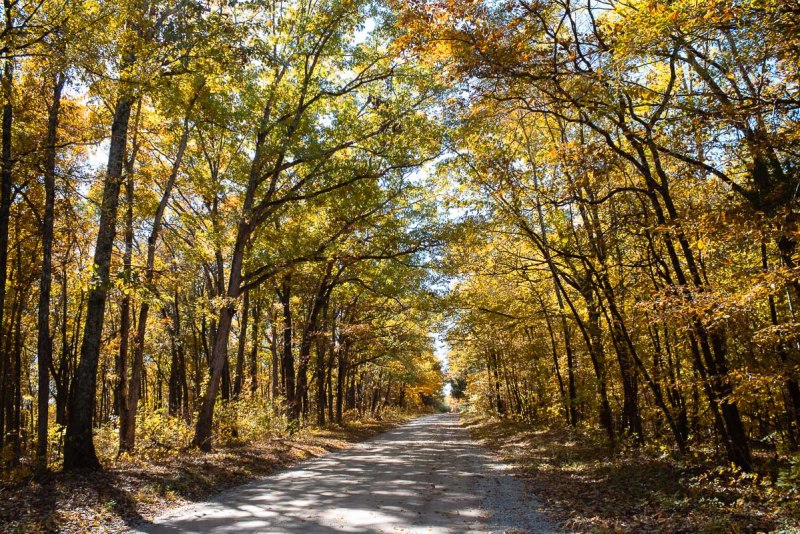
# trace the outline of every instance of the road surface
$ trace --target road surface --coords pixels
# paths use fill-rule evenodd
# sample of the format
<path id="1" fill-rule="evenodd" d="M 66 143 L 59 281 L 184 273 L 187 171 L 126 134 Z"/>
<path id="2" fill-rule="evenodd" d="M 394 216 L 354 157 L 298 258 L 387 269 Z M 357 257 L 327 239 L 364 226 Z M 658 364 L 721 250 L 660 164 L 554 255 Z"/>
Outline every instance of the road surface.
<path id="1" fill-rule="evenodd" d="M 524 481 L 511 475 L 507 467 L 492 459 L 459 423 L 457 415 L 443 414 L 420 418 L 347 450 L 302 463 L 292 468 L 225 492 L 213 500 L 180 508 L 137 530 L 153 534 L 185 532 L 286 533 L 323 534 L 351 532 L 448 534 L 500 532 L 521 533 L 542 533 L 556 531 L 538 509 L 538 504 L 524 486 Z"/>

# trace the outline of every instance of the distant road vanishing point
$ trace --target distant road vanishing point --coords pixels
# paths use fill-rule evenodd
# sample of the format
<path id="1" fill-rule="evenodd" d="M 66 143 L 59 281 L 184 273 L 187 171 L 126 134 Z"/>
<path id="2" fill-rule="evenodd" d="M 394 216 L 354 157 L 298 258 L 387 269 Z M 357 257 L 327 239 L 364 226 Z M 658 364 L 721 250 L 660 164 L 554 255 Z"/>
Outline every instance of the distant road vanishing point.
<path id="1" fill-rule="evenodd" d="M 508 468 L 490 457 L 459 423 L 457 415 L 443 414 L 420 418 L 345 451 L 333 453 L 225 492 L 213 500 L 184 507 L 139 527 L 138 531 L 153 534 L 226 532 L 245 533 L 424 533 L 439 534 L 504 532 L 521 533 L 541 533 L 558 531 L 539 510 L 539 504 L 525 488 L 523 480 L 512 476 Z"/>

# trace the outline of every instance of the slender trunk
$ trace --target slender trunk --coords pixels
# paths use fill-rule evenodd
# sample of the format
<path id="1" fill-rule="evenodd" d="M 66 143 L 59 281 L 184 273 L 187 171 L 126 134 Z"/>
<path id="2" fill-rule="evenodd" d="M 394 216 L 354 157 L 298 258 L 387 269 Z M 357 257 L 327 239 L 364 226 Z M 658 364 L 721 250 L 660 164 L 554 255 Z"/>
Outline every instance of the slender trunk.
<path id="1" fill-rule="evenodd" d="M 607 391 L 607 376 L 604 351 L 600 326 L 600 315 L 591 288 L 587 288 L 585 296 L 588 314 L 588 330 L 590 341 L 590 351 L 600 398 L 600 425 L 605 429 L 612 446 L 615 440 L 613 424 L 613 418 Z"/>
<path id="2" fill-rule="evenodd" d="M 203 450 L 210 450 L 212 434 L 214 409 L 221 377 L 228 361 L 228 344 L 232 320 L 235 310 L 233 302 L 239 297 L 242 280 L 242 270 L 246 246 L 252 230 L 251 222 L 248 216 L 252 210 L 255 191 L 259 176 L 259 166 L 261 158 L 261 144 L 256 149 L 247 189 L 245 196 L 242 215 L 237 226 L 237 234 L 231 258 L 230 270 L 226 297 L 231 304 L 224 306 L 220 311 L 211 358 L 211 376 L 203 398 L 195 429 L 193 440 L 193 445 Z"/>
<path id="3" fill-rule="evenodd" d="M 252 333 L 250 359 L 249 365 L 250 385 L 250 390 L 254 395 L 258 390 L 258 364 L 260 339 L 259 336 L 259 329 L 261 317 L 261 303 L 260 299 L 256 299 L 256 304 L 253 310 L 252 318 L 253 324 L 251 329 Z"/>
<path id="4" fill-rule="evenodd" d="M 337 384 L 335 410 L 335 420 L 337 424 L 341 424 L 343 419 L 343 408 L 345 392 L 347 371 L 346 356 L 346 341 L 342 339 L 337 359 Z"/>
<path id="5" fill-rule="evenodd" d="M 325 382 L 327 366 L 326 365 L 326 344 L 324 338 L 317 339 L 315 372 L 316 382 L 316 394 L 317 422 L 320 426 L 325 424 L 326 394 L 326 386 Z M 322 314 L 323 318 L 327 316 L 327 303 L 326 301 Z"/>
<path id="6" fill-rule="evenodd" d="M 133 441 L 132 428 L 135 422 L 136 408 L 132 406 L 130 392 L 141 373 L 141 366 L 137 366 L 135 361 L 128 379 L 131 318 L 131 293 L 126 291 L 121 304 L 120 323 L 120 342 L 117 360 L 117 366 L 118 379 L 116 391 L 120 423 L 119 430 L 119 455 L 133 450 Z M 139 120 L 141 113 L 141 99 L 137 105 L 133 128 L 132 148 L 125 164 L 125 189 L 126 201 L 123 264 L 124 276 L 126 285 L 131 286 L 133 282 L 132 268 L 133 238 L 134 180 L 133 176 L 139 145 L 138 140 Z"/>
<path id="7" fill-rule="evenodd" d="M 120 338 L 119 351 L 117 357 L 117 381 L 116 395 L 118 404 L 120 426 L 119 431 L 119 454 L 132 450 L 130 428 L 131 408 L 129 394 L 129 387 L 131 383 L 137 380 L 137 367 L 133 367 L 130 379 L 128 379 L 130 330 L 131 326 L 131 292 L 125 291 L 120 307 Z M 132 285 L 133 224 L 134 186 L 133 175 L 136 141 L 138 126 L 138 118 L 141 104 L 140 100 L 134 127 L 133 139 L 132 143 L 134 147 L 126 164 L 126 182 L 125 187 L 126 199 L 123 265 L 125 284 Z"/>
<path id="8" fill-rule="evenodd" d="M 131 451 L 135 448 L 136 428 L 136 418 L 140 395 L 143 366 L 144 339 L 146 334 L 150 302 L 146 297 L 140 307 L 136 333 L 133 345 L 133 358 L 130 383 L 124 401 L 126 405 L 125 415 L 120 417 L 120 452 Z M 192 98 L 183 122 L 183 129 L 175 159 L 154 216 L 151 230 L 148 240 L 145 274 L 143 284 L 148 291 L 153 291 L 153 286 L 155 275 L 155 253 L 164 216 L 182 161 L 187 144 L 190 128 L 190 114 L 196 97 Z"/>
<path id="9" fill-rule="evenodd" d="M 570 420 L 569 407 L 568 409 L 569 403 L 567 397 L 558 356 L 558 348 L 553 325 L 546 307 L 544 307 L 544 302 L 542 299 L 543 311 L 545 320 L 549 336 L 552 359 L 553 359 L 554 371 L 557 381 L 560 396 L 564 409 L 564 413 L 568 426 Z"/>
<path id="10" fill-rule="evenodd" d="M 53 371 L 56 388 L 55 408 L 57 425 L 65 426 L 67 422 L 67 406 L 72 375 L 71 354 L 73 350 L 73 343 L 69 342 L 68 323 L 68 304 L 67 281 L 66 262 L 63 262 L 61 276 L 61 300 L 62 304 L 61 315 L 61 347 L 58 372 Z M 75 329 L 78 331 L 81 318 L 80 310 L 75 322 Z M 82 302 L 78 309 L 83 310 Z"/>
<path id="11" fill-rule="evenodd" d="M 22 433 L 23 429 L 21 423 L 22 391 L 22 355 L 23 341 L 21 324 L 23 314 L 25 310 L 25 299 L 22 294 L 23 288 L 19 286 L 17 290 L 18 310 L 13 321 L 13 345 L 11 349 L 13 360 L 13 399 L 11 415 L 9 419 L 9 435 L 11 439 L 11 457 L 10 462 L 12 466 L 19 466 L 22 449 Z M 16 249 L 18 273 L 22 274 L 21 248 L 18 242 Z"/>
<path id="12" fill-rule="evenodd" d="M 623 392 L 622 429 L 629 436 L 633 437 L 639 444 L 644 440 L 638 392 L 638 379 L 636 371 L 636 362 L 638 361 L 635 348 L 629 336 L 623 319 L 616 306 L 616 299 L 612 288 L 603 274 L 600 274 L 600 284 L 607 304 L 599 303 L 603 310 L 611 333 L 622 382 Z"/>
<path id="13" fill-rule="evenodd" d="M 295 396 L 295 387 L 294 362 L 292 340 L 293 336 L 292 331 L 292 314 L 290 302 L 291 290 L 291 279 L 289 274 L 283 278 L 282 287 L 279 293 L 279 298 L 282 305 L 283 317 L 283 354 L 281 367 L 284 385 L 284 395 L 287 405 L 287 415 L 292 416 L 295 410 L 296 397 Z"/>
<path id="14" fill-rule="evenodd" d="M 334 422 L 334 409 L 333 404 L 334 394 L 332 377 L 333 373 L 333 368 L 336 354 L 335 339 L 335 317 L 333 317 L 332 322 L 331 339 L 328 345 L 328 357 L 326 373 L 326 390 L 327 396 L 326 400 L 328 412 L 328 422 Z"/>
<path id="15" fill-rule="evenodd" d="M 179 361 L 177 344 L 174 324 L 169 330 L 171 359 L 170 364 L 170 372 L 168 382 L 168 391 L 167 396 L 168 414 L 174 418 L 179 414 L 181 406 L 181 389 L 179 379 Z"/>
<path id="16" fill-rule="evenodd" d="M 181 411 L 184 415 L 188 415 L 188 385 L 186 373 L 186 367 L 184 346 L 181 333 L 179 302 L 179 296 L 176 288 L 174 296 L 174 312 L 172 315 L 172 325 L 170 329 L 170 334 L 172 345 L 172 360 L 169 380 L 168 407 L 170 415 L 177 416 Z"/>
<path id="17" fill-rule="evenodd" d="M 214 355 L 221 354 L 220 358 L 214 357 L 212 361 L 211 378 L 202 399 L 201 407 L 196 424 L 193 445 L 205 451 L 211 450 L 211 441 L 214 406 L 226 360 L 228 339 L 231 323 L 235 310 L 234 306 L 226 306 L 220 311 L 218 327 L 213 349 Z"/>
<path id="18" fill-rule="evenodd" d="M 248 320 L 250 313 L 250 306 L 249 291 L 245 291 L 243 297 L 243 301 L 242 305 L 237 355 L 235 371 L 235 376 L 233 388 L 233 398 L 238 399 L 242 389 L 244 369 L 247 334 Z"/>
<path id="19" fill-rule="evenodd" d="M 134 97 L 124 93 L 119 96 L 114 110 L 108 163 L 102 198 L 93 265 L 93 282 L 89 293 L 83 339 L 78 367 L 70 400 L 67 429 L 64 450 L 64 470 L 72 470 L 82 468 L 97 469 L 101 467 L 97 458 L 92 438 L 92 416 L 94 411 L 97 371 L 109 280 L 110 264 L 116 230 L 116 220 L 127 139 L 127 131 Z"/>
<path id="20" fill-rule="evenodd" d="M 10 355 L 4 350 L 1 336 L 4 323 L 4 315 L 7 286 L 7 272 L 10 214 L 12 201 L 13 169 L 12 138 L 13 116 L 13 59 L 9 57 L 4 62 L 2 81 L 3 96 L 2 125 L 2 158 L 0 162 L 0 449 L 4 443 L 4 417 L 2 407 L 4 399 L 9 395 L 6 378 L 11 364 Z M 6 27 L 13 27 L 10 0 L 4 0 Z"/>
<path id="21" fill-rule="evenodd" d="M 564 339 L 565 350 L 567 358 L 567 421 L 569 426 L 576 426 L 578 417 L 577 408 L 577 396 L 574 372 L 574 357 L 571 340 L 570 330 L 566 316 L 562 293 L 563 289 L 559 281 L 559 274 L 550 252 L 550 247 L 548 243 L 548 234 L 540 198 L 537 194 L 536 199 L 537 216 L 541 238 L 542 250 L 551 274 L 558 305 Z M 538 176 L 534 170 L 534 188 L 539 189 Z"/>
<path id="22" fill-rule="evenodd" d="M 231 392 L 231 379 L 230 362 L 228 357 L 226 353 L 221 380 L 221 396 L 224 401 L 228 401 L 232 399 Z"/>
<path id="23" fill-rule="evenodd" d="M 52 340 L 50 330 L 50 308 L 52 277 L 52 253 L 54 228 L 56 146 L 58 123 L 61 101 L 61 95 L 66 79 L 64 73 L 58 73 L 54 78 L 53 98 L 48 115 L 47 142 L 44 165 L 45 205 L 42 222 L 42 269 L 39 287 L 37 355 L 38 380 L 37 403 L 37 429 L 36 464 L 38 469 L 45 469 L 47 464 L 50 382 L 49 370 L 52 365 Z"/>
<path id="24" fill-rule="evenodd" d="M 787 416 L 787 429 L 792 447 L 796 449 L 798 444 L 798 434 L 800 431 L 800 387 L 797 380 L 790 373 L 788 351 L 782 339 L 779 339 L 778 354 L 782 367 L 787 370 L 787 378 L 785 379 L 784 386 L 788 395 L 785 401 Z M 768 300 L 770 319 L 773 326 L 778 327 L 779 323 L 774 295 L 770 294 Z M 761 248 L 762 269 L 767 273 L 769 269 L 766 246 L 763 242 Z"/>
<path id="25" fill-rule="evenodd" d="M 575 359 L 571 339 L 571 330 L 567 320 L 566 314 L 562 308 L 561 315 L 562 329 L 564 333 L 565 350 L 567 358 L 568 391 L 569 409 L 569 424 L 574 427 L 578 424 L 577 397 L 577 389 L 575 375 Z"/>
<path id="26" fill-rule="evenodd" d="M 346 391 L 347 391 L 346 400 L 346 409 L 356 409 L 356 377 L 357 369 L 355 366 L 351 369 L 348 369 L 349 373 L 349 378 Z"/>
<path id="27" fill-rule="evenodd" d="M 506 411 L 505 404 L 501 396 L 501 386 L 499 372 L 499 360 L 497 351 L 493 346 L 488 352 L 490 363 L 491 380 L 495 398 L 496 405 L 496 409 L 499 415 L 505 415 Z"/>
<path id="28" fill-rule="evenodd" d="M 280 360 L 278 352 L 278 342 L 277 338 L 278 334 L 275 314 L 271 311 L 269 315 L 270 319 L 270 326 L 271 334 L 270 338 L 271 372 L 270 379 L 271 377 L 271 401 L 274 409 L 280 390 L 279 386 L 280 382 L 279 372 L 280 366 Z M 254 374 L 253 386 L 252 386 L 254 394 L 257 386 L 256 381 L 257 375 Z M 256 368 L 253 369 L 255 374 Z"/>
<path id="29" fill-rule="evenodd" d="M 332 268 L 332 262 L 329 262 L 316 292 L 302 333 L 296 385 L 295 400 L 302 399 L 302 404 L 295 402 L 295 409 L 290 416 L 295 421 L 299 419 L 301 413 L 300 407 L 305 415 L 307 408 L 308 382 L 308 370 L 312 345 L 318 334 L 320 313 L 326 307 L 330 288 L 327 284 Z"/>
<path id="30" fill-rule="evenodd" d="M 585 277 L 580 291 L 586 305 L 588 320 L 588 325 L 584 327 L 584 323 L 571 301 L 568 300 L 573 316 L 580 327 L 590 354 L 597 382 L 597 387 L 600 398 L 599 421 L 609 437 L 609 443 L 613 446 L 615 442 L 615 436 L 612 412 L 608 396 L 607 383 L 606 357 L 600 324 L 600 313 L 595 296 L 599 291 L 596 284 L 597 274 L 591 262 L 586 262 Z M 594 257 L 604 265 L 607 256 L 605 240 L 599 218 L 596 204 L 592 203 L 587 206 L 581 203 L 578 206 Z M 595 201 L 594 192 L 589 188 L 585 188 L 585 195 Z"/>
<path id="31" fill-rule="evenodd" d="M 696 318 L 693 327 L 699 341 L 711 387 L 708 391 L 713 393 L 719 405 L 724 427 L 723 440 L 729 460 L 745 471 L 752 471 L 750 451 L 746 433 L 737 404 L 731 401 L 733 390 L 728 378 L 727 348 L 723 332 L 718 329 L 710 331 Z M 668 189 L 663 186 L 658 190 L 663 200 L 671 221 L 678 226 L 676 231 L 677 239 L 692 280 L 697 289 L 704 289 L 694 255 L 686 237 L 678 223 L 678 215 Z M 661 171 L 662 181 L 667 176 Z"/>

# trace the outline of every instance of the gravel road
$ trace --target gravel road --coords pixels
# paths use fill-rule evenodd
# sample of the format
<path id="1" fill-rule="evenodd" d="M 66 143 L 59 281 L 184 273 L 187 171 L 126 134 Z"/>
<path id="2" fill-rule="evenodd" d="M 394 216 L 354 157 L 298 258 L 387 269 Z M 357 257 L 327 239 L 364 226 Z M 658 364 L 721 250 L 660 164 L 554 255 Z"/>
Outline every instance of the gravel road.
<path id="1" fill-rule="evenodd" d="M 210 501 L 181 508 L 159 518 L 151 524 L 142 525 L 137 532 L 157 533 L 198 532 L 275 533 L 332 533 L 351 532 L 448 534 L 501 532 L 516 533 L 541 533 L 557 531 L 538 509 L 539 505 L 524 486 L 524 481 L 511 475 L 509 469 L 490 457 L 460 424 L 457 415 L 443 414 L 420 418 L 347 450 L 302 463 L 295 467 L 225 492 Z"/>

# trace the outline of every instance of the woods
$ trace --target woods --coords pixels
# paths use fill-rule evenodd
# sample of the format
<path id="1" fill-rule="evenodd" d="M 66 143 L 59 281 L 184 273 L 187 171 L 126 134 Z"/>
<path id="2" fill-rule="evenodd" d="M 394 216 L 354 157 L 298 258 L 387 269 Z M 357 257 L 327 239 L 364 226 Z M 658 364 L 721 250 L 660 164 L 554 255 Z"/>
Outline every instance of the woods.
<path id="1" fill-rule="evenodd" d="M 0 446 L 3 478 L 17 482 L 51 471 L 98 470 L 118 458 L 146 458 L 155 450 L 178 456 L 297 431 L 377 417 L 388 411 L 440 409 L 443 390 L 474 415 L 601 436 L 607 449 L 693 458 L 796 489 L 800 478 L 800 389 L 799 150 L 800 3 L 783 0 L 504 0 L 500 1 L 224 0 L 4 0 L 0 48 L 3 105 L 0 204 Z"/>
<path id="2" fill-rule="evenodd" d="M 438 127 L 426 114 L 441 89 L 425 77 L 425 67 L 410 62 L 393 48 L 392 12 L 367 2 L 284 3 L 286 2 L 5 2 L 3 42 L 3 182 L 0 221 L 0 286 L 3 302 L 0 384 L 3 469 L 97 469 L 114 454 L 135 454 L 142 438 L 151 446 L 195 446 L 209 451 L 215 440 L 254 439 L 273 428 L 295 429 L 310 423 L 342 422 L 347 413 L 375 416 L 388 407 L 409 408 L 437 402 L 442 378 L 428 333 L 430 302 L 423 289 L 427 275 L 421 258 L 437 242 L 434 200 L 409 176 L 438 153 Z M 98 453 L 98 436 L 118 432 L 116 452 L 104 441 Z"/>
<path id="3" fill-rule="evenodd" d="M 453 137 L 452 154 L 443 171 L 457 180 L 453 204 L 466 212 L 460 243 L 450 243 L 446 269 L 458 279 L 452 294 L 451 371 L 467 382 L 466 395 L 482 409 L 533 422 L 545 419 L 572 427 L 598 425 L 611 443 L 662 443 L 682 453 L 711 444 L 742 471 L 753 471 L 755 450 L 778 455 L 798 450 L 798 374 L 796 236 L 797 142 L 797 5 L 785 2 L 550 2 L 482 3 L 418 2 L 405 20 L 416 32 L 412 45 L 432 55 L 452 79 L 468 88 L 450 104 L 464 117 Z"/>

